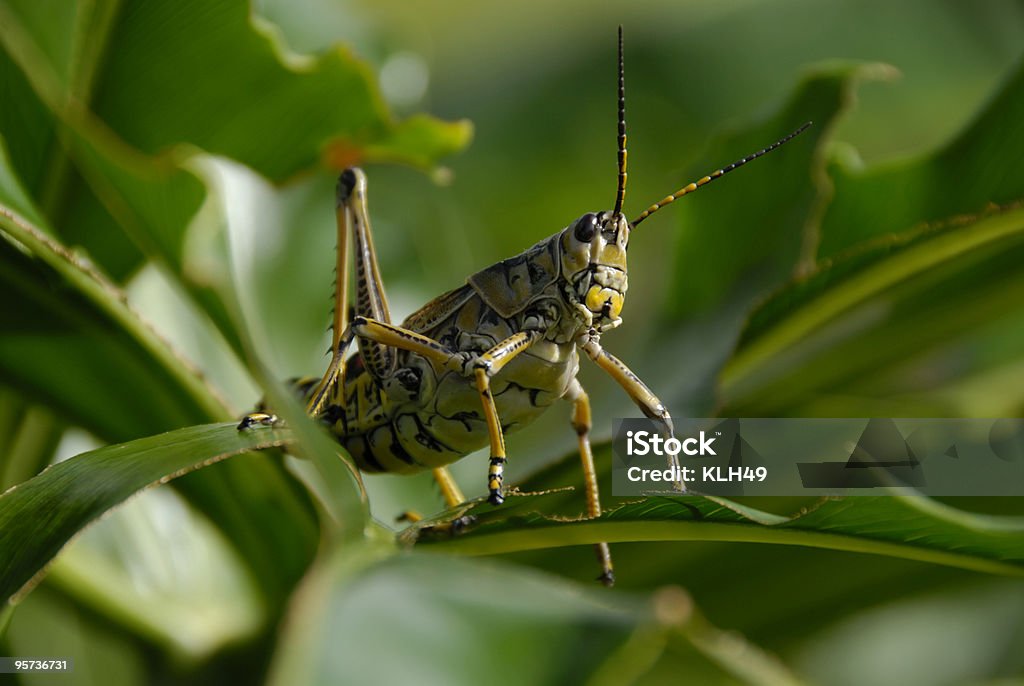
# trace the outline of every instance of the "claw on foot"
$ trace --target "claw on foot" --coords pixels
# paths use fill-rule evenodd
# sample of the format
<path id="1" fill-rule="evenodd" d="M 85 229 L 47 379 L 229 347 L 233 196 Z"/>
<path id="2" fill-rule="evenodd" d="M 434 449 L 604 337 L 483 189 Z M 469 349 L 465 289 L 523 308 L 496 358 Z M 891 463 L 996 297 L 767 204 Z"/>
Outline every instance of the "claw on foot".
<path id="1" fill-rule="evenodd" d="M 247 415 L 242 419 L 237 428 L 238 431 L 244 431 L 258 425 L 269 426 L 273 426 L 279 422 L 279 418 L 274 414 L 262 412 L 254 412 Z"/>
<path id="2" fill-rule="evenodd" d="M 478 519 L 472 515 L 463 515 L 447 522 L 426 526 L 419 530 L 418 537 L 426 537 L 434 540 L 444 537 L 452 537 L 460 535 L 466 532 Z"/>
<path id="3" fill-rule="evenodd" d="M 459 535 L 463 533 L 475 523 L 477 518 L 472 515 L 464 515 L 455 519 L 450 522 L 450 529 L 453 536 Z"/>

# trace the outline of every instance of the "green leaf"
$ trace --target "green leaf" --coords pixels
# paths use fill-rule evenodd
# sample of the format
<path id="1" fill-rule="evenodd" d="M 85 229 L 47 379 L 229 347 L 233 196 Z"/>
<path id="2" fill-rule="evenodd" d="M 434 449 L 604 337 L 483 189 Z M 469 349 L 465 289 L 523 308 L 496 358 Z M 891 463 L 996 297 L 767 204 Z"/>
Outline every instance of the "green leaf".
<path id="1" fill-rule="evenodd" d="M 432 547 L 465 554 L 488 554 L 600 542 L 693 540 L 772 543 L 887 555 L 1003 575 L 1024 576 L 1024 518 L 994 517 L 966 513 L 922 497 L 879 496 L 824 500 L 791 516 L 773 514 L 716 497 L 682 496 L 671 498 L 652 498 L 624 505 L 593 520 L 575 520 L 532 513 L 515 517 L 480 506 L 470 511 L 479 519 L 470 531 L 456 538 L 431 536 L 423 541 Z M 550 512 L 542 496 L 521 496 L 531 511 Z M 402 536 L 409 541 L 432 522 L 420 523 Z"/>
<path id="2" fill-rule="evenodd" d="M 104 513 L 142 489 L 168 481 L 189 472 L 241 453 L 284 445 L 290 439 L 287 432 L 272 430 L 239 432 L 233 424 L 216 424 L 190 427 L 92 451 L 51 466 L 39 475 L 0 494 L 0 597 L 8 600 L 36 576 L 73 536 Z"/>
<path id="3" fill-rule="evenodd" d="M 405 683 L 429 684 L 494 683 L 548 683 L 577 682 L 600 664 L 594 659 L 621 643 L 646 610 L 632 598 L 609 595 L 598 588 L 584 590 L 556 578 L 494 562 L 462 560 L 421 554 L 394 556 L 390 550 L 366 545 L 339 549 L 318 562 L 295 597 L 271 671 L 270 684 Z M 403 660 L 394 659 L 395 646 L 401 646 Z"/>
<path id="4" fill-rule="evenodd" d="M 837 164 L 828 170 L 835 178 L 835 197 L 823 221 L 820 253 L 827 256 L 816 268 L 781 289 L 753 313 L 734 355 L 721 373 L 720 413 L 736 416 L 814 415 L 832 416 L 1015 416 L 1024 404 L 1024 391 L 1018 381 L 1022 365 L 1024 284 L 1019 266 L 1024 258 L 1024 217 L 1017 201 L 1024 197 L 1024 141 L 1009 122 L 1018 120 L 1024 103 L 1024 67 L 1017 70 L 970 126 L 948 145 L 922 158 L 862 172 Z"/>
<path id="5" fill-rule="evenodd" d="M 835 197 L 823 219 L 819 258 L 836 257 L 861 242 L 907 231 L 913 227 L 961 215 L 979 215 L 994 205 L 1006 205 L 1024 199 L 1024 132 L 1018 124 L 1024 117 L 1024 62 L 1021 62 L 987 104 L 964 130 L 946 145 L 921 157 L 864 170 L 850 164 L 836 163 L 829 167 L 835 186 Z"/>
<path id="6" fill-rule="evenodd" d="M 1024 664 L 1024 586 L 1019 581 L 984 584 L 963 583 L 949 588 L 944 592 L 898 597 L 891 603 L 881 606 L 863 605 L 859 613 L 847 621 L 838 622 L 815 635 L 799 656 L 799 664 L 816 684 L 872 684 L 876 686 L 903 686 L 907 684 L 970 684 L 994 686 L 1020 684 L 1019 678 L 989 679 L 996 675 L 1019 675 Z M 899 646 L 900 668 L 895 670 L 890 662 L 877 658 L 894 646 Z"/>
<path id="7" fill-rule="evenodd" d="M 172 489 L 158 488 L 139 493 L 96 522 L 66 546 L 46 570 L 46 587 L 54 589 L 166 650 L 185 664 L 198 664 L 228 646 L 256 638 L 267 626 L 265 599 L 233 549 L 207 519 L 197 514 Z M 18 618 L 35 599 L 38 590 L 17 606 Z"/>
<path id="8" fill-rule="evenodd" d="M 92 110 L 127 142 L 150 155 L 183 141 L 238 161 L 277 182 L 316 166 L 324 153 L 331 157 L 330 141 L 347 140 L 357 161 L 372 161 L 385 154 L 388 159 L 431 166 L 439 155 L 454 153 L 468 141 L 468 123 L 447 124 L 426 116 L 415 120 L 418 137 L 395 135 L 401 130 L 386 108 L 369 67 L 341 46 L 313 58 L 288 53 L 264 24 L 253 24 L 250 3 L 239 0 L 190 0 L 169 5 L 128 0 L 123 3 L 115 33 L 109 39 L 110 54 Z M 210 64 L 217 64 L 216 78 L 210 78 Z M 433 146 L 432 154 L 422 146 L 427 142 Z"/>
<path id="9" fill-rule="evenodd" d="M 35 397 L 61 409 L 66 417 L 112 440 L 121 440 L 178 426 L 223 418 L 227 412 L 198 374 L 127 306 L 125 294 L 95 269 L 48 236 L 45 232 L 5 204 L 11 205 L 39 217 L 15 180 L 5 174 L 10 169 L 0 143 L 0 177 L 6 177 L 0 191 L 0 261 L 4 266 L 0 276 L 11 298 L 0 317 L 6 335 L 0 341 L 0 363 L 8 378 Z M 152 399 L 150 403 L 138 403 L 140 397 Z"/>
<path id="10" fill-rule="evenodd" d="M 115 443 L 184 426 L 228 418 L 230 413 L 195 368 L 185 361 L 128 306 L 125 294 L 96 269 L 1 203 L 20 200 L 18 184 L 0 186 L 0 265 L 0 281 L 11 296 L 10 304 L 0 312 L 0 324 L 6 334 L 0 338 L 0 366 L 6 379 L 30 396 L 57 410 L 64 421 L 83 426 L 100 437 Z M 281 602 L 295 578 L 305 569 L 316 541 L 315 521 L 305 494 L 295 491 L 296 482 L 266 456 L 258 456 L 242 467 L 229 462 L 207 471 L 200 478 L 186 477 L 177 484 L 190 501 L 220 527 L 259 579 L 272 602 Z M 0 154 L 0 170 L 7 168 Z"/>
<path id="11" fill-rule="evenodd" d="M 792 283 L 756 312 L 720 379 L 724 413 L 736 416 L 770 416 L 776 413 L 818 412 L 831 416 L 867 416 L 888 411 L 884 405 L 869 404 L 871 399 L 897 396 L 905 414 L 979 414 L 975 406 L 958 406 L 934 392 L 935 386 L 1020 360 L 1019 351 L 1010 342 L 1020 340 L 1020 308 L 1024 301 L 1024 284 L 1019 267 L 1024 256 L 1024 210 L 1013 210 L 974 221 L 958 222 L 939 230 L 890 237 L 825 265 L 804 280 Z M 941 354 L 925 386 L 908 374 L 894 373 L 893 364 L 928 363 L 931 351 L 984 350 L 982 340 L 1002 339 L 1007 345 L 967 358 L 965 365 L 941 366 Z M 1001 406 L 993 406 L 994 414 L 1013 412 L 1014 404 L 1022 399 L 1019 389 L 1007 388 Z M 823 394 L 845 395 L 849 401 L 842 405 L 822 405 Z M 908 393 L 915 390 L 923 396 L 930 389 L 932 394 L 922 406 L 909 403 Z M 818 410 L 803 409 L 817 398 Z M 860 406 L 849 403 L 863 397 Z"/>
<path id="12" fill-rule="evenodd" d="M 53 152 L 50 168 L 30 174 L 43 176 L 52 221 L 67 242 L 81 245 L 119 280 L 139 265 L 136 249 L 169 266 L 240 354 L 223 265 L 211 269 L 209 255 L 186 253 L 186 233 L 207 196 L 209 183 L 192 162 L 201 152 L 230 157 L 279 183 L 318 166 L 339 167 L 384 159 L 429 168 L 467 143 L 472 129 L 467 122 L 447 123 L 422 115 L 399 122 L 387 111 L 369 68 L 340 46 L 314 58 L 286 53 L 268 27 L 252 20 L 248 1 L 236 0 L 166 4 L 127 0 L 117 4 L 63 3 L 42 14 L 33 2 L 12 2 L 0 7 L 4 24 L 3 45 L 38 97 L 56 118 L 66 152 Z M 11 116 L 7 136 L 23 136 L 22 127 L 39 128 L 25 116 Z M 111 220 L 119 224 L 136 248 L 122 245 L 109 231 Z M 71 156 L 81 176 L 70 173 L 66 157 Z"/>
<path id="13" fill-rule="evenodd" d="M 759 294 L 785 280 L 798 268 L 806 268 L 816 242 L 817 222 L 830 196 L 830 185 L 824 174 L 824 153 L 835 126 L 851 107 L 857 83 L 866 78 L 884 78 L 893 71 L 884 64 L 824 64 L 810 70 L 787 101 L 767 120 L 714 140 L 696 164 L 690 165 L 686 183 L 769 145 L 808 121 L 814 122 L 810 129 L 775 152 L 680 200 L 677 211 L 682 229 L 676 246 L 677 266 L 670 293 L 679 294 L 667 303 L 670 312 L 677 316 L 707 310 L 737 295 Z M 638 231 L 652 230 L 653 219 Z"/>

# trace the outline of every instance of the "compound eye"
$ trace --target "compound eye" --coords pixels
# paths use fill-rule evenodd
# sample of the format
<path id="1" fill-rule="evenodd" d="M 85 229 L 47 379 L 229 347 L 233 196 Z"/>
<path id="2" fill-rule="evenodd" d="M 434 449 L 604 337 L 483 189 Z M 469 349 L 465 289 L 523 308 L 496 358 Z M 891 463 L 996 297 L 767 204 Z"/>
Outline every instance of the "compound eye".
<path id="1" fill-rule="evenodd" d="M 597 232 L 597 214 L 589 213 L 579 219 L 575 227 L 574 233 L 575 237 L 578 241 L 586 243 L 591 241 Z"/>

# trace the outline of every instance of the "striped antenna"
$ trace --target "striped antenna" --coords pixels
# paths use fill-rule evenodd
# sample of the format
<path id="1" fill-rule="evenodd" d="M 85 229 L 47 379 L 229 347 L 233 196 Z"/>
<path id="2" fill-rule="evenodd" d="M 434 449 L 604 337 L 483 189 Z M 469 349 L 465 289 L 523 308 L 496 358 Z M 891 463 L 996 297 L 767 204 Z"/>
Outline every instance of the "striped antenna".
<path id="1" fill-rule="evenodd" d="M 807 122 L 793 132 L 769 146 L 761 150 L 741 159 L 698 180 L 689 184 L 671 195 L 652 205 L 642 212 L 631 224 L 634 227 L 661 208 L 690 193 L 733 170 L 776 149 L 791 140 L 811 126 L 813 122 Z"/>
<path id="2" fill-rule="evenodd" d="M 618 157 L 618 184 L 613 216 L 618 216 L 621 212 L 623 206 L 625 195 L 627 175 L 626 125 L 625 118 L 625 91 L 623 45 L 623 30 L 621 24 L 618 28 L 618 137 L 617 141 Z"/>

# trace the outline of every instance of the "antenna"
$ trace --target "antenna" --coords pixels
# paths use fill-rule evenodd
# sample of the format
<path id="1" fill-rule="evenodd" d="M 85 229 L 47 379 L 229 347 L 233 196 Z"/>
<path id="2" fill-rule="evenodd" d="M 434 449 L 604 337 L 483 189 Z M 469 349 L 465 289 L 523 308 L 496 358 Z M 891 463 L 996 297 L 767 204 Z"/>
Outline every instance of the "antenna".
<path id="1" fill-rule="evenodd" d="M 623 30 L 621 24 L 618 28 L 618 137 L 617 141 L 618 157 L 618 184 L 616 198 L 612 217 L 620 215 L 623 206 L 625 195 L 627 176 L 626 124 L 625 119 L 625 91 L 623 45 Z"/>
<path id="2" fill-rule="evenodd" d="M 793 132 L 769 146 L 759 151 L 747 156 L 696 181 L 689 184 L 671 195 L 652 205 L 642 212 L 630 225 L 634 227 L 661 208 L 690 193 L 733 170 L 776 149 L 791 140 L 811 126 L 813 122 L 808 121 Z M 624 160 L 624 149 L 620 153 L 620 159 Z M 623 171 L 621 176 L 625 176 Z"/>

